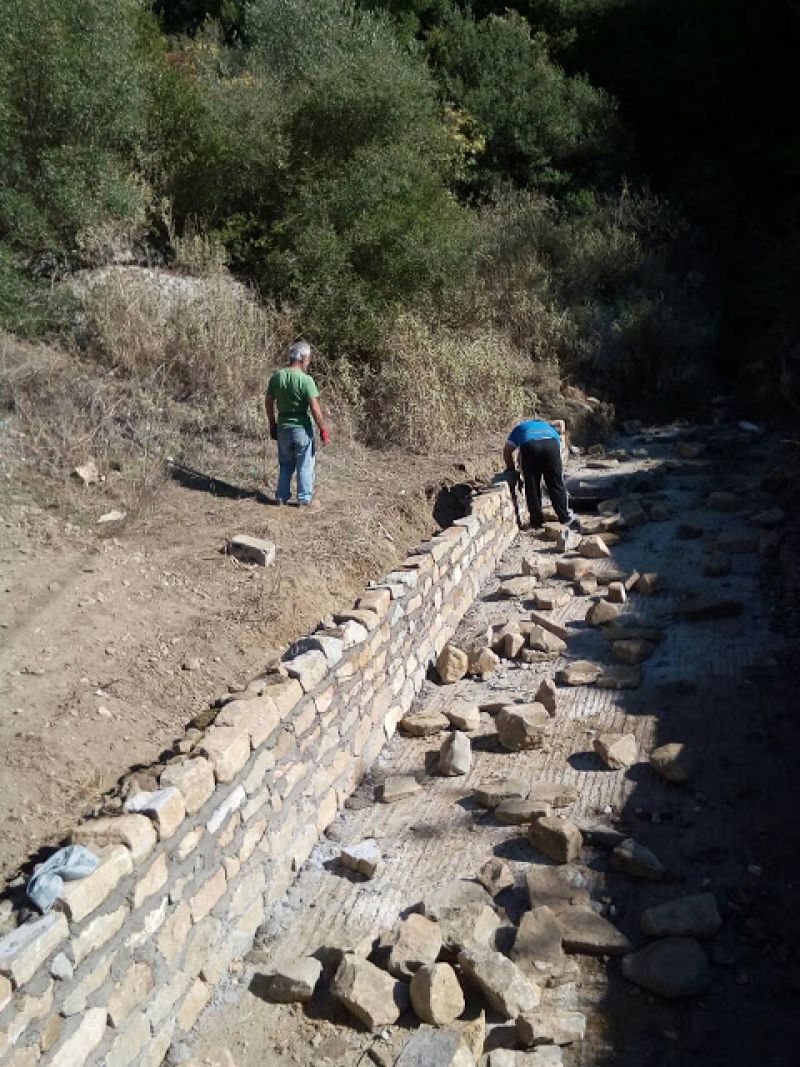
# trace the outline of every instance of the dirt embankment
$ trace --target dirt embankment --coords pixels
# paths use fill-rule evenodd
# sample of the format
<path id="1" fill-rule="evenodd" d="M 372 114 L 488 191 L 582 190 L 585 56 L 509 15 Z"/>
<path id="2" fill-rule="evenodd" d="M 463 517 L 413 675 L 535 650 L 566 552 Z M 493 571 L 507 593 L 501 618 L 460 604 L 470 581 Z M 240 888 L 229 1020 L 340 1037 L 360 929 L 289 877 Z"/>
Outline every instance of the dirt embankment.
<path id="1" fill-rule="evenodd" d="M 369 452 L 355 445 L 336 443 L 319 458 L 320 512 L 272 507 L 252 497 L 233 499 L 168 481 L 121 524 L 97 525 L 97 517 L 124 501 L 124 484 L 112 481 L 92 489 L 33 480 L 24 468 L 0 460 L 0 688 L 0 879 L 7 881 L 40 847 L 55 845 L 127 770 L 152 762 L 214 698 L 252 678 L 287 643 L 386 570 L 435 528 L 436 496 L 441 486 L 465 480 L 453 458 Z M 213 458 L 208 468 L 248 490 L 263 489 L 264 456 L 260 445 L 252 441 Z M 241 564 L 219 552 L 230 536 L 243 532 L 276 542 L 277 565 L 266 569 Z M 500 446 L 482 448 L 476 464 L 489 472 Z M 267 475 L 275 468 L 274 446 L 268 446 Z"/>

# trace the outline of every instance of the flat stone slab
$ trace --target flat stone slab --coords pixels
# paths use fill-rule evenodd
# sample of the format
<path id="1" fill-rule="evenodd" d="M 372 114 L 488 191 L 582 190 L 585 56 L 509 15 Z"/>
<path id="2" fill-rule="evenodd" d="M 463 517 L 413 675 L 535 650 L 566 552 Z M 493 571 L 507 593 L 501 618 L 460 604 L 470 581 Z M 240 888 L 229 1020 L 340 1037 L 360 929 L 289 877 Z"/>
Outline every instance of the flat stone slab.
<path id="1" fill-rule="evenodd" d="M 411 1037 L 394 1063 L 394 1067 L 474 1067 L 475 1060 L 459 1034 L 453 1031 L 428 1028 L 422 1028 Z"/>
<path id="2" fill-rule="evenodd" d="M 484 807 L 491 809 L 495 808 L 502 802 L 509 799 L 522 799 L 527 798 L 531 788 L 529 780 L 514 776 L 507 778 L 488 780 L 473 788 L 472 793 L 475 800 Z"/>
<path id="3" fill-rule="evenodd" d="M 556 918 L 561 931 L 563 948 L 568 952 L 587 955 L 625 955 L 631 951 L 633 947 L 627 937 L 610 922 L 602 916 L 597 914 L 591 907 L 578 905 L 556 911 Z"/>
<path id="4" fill-rule="evenodd" d="M 593 684 L 602 676 L 604 668 L 599 664 L 584 660 L 578 660 L 570 663 L 559 672 L 557 676 L 559 682 L 568 686 L 585 686 Z"/>
<path id="5" fill-rule="evenodd" d="M 380 789 L 380 797 L 383 803 L 393 803 L 411 797 L 420 791 L 421 787 L 414 777 L 407 775 L 400 775 L 387 778 Z"/>

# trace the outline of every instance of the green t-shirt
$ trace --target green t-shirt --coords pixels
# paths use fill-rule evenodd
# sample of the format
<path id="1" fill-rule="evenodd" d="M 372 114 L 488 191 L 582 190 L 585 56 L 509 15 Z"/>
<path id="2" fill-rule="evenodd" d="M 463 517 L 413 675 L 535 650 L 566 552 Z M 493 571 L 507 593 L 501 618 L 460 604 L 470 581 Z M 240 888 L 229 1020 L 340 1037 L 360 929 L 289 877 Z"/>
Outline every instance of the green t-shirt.
<path id="1" fill-rule="evenodd" d="M 274 372 L 268 381 L 267 394 L 275 399 L 278 415 L 278 426 L 302 426 L 311 432 L 313 428 L 309 410 L 309 401 L 318 397 L 319 392 L 314 379 L 299 368 L 286 367 Z"/>

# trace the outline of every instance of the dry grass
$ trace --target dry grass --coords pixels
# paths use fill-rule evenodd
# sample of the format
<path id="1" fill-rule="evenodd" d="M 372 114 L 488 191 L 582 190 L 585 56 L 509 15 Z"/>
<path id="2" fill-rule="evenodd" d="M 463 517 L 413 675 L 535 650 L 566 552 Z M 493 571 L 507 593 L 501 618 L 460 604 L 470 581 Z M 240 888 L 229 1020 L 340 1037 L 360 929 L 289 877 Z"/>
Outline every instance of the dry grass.
<path id="1" fill-rule="evenodd" d="M 496 428 L 507 425 L 529 410 L 534 399 L 529 388 L 532 367 L 498 334 L 486 329 L 469 336 L 457 335 L 443 328 L 433 329 L 410 315 L 399 321 L 380 355 L 380 370 L 368 385 L 370 422 L 366 429 L 367 436 L 379 445 L 387 442 L 421 452 L 460 447 Z"/>

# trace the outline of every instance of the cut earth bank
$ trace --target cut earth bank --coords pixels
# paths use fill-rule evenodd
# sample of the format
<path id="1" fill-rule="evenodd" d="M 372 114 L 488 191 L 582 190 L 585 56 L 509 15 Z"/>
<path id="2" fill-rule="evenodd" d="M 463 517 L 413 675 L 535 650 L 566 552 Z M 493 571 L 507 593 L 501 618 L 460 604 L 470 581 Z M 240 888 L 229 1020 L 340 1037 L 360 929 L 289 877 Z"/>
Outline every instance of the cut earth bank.
<path id="1" fill-rule="evenodd" d="M 410 716 L 309 858 L 289 892 L 271 906 L 248 959 L 230 967 L 193 1033 L 171 1047 L 173 1063 L 215 1054 L 242 1067 L 481 1064 L 487 1067 L 599 1064 L 627 1067 L 764 1062 L 782 1067 L 795 1059 L 791 1021 L 797 1013 L 800 832 L 792 811 L 797 743 L 798 641 L 773 625 L 775 577 L 763 582 L 782 539 L 781 455 L 774 443 L 722 425 L 626 438 L 634 462 L 598 457 L 584 473 L 610 483 L 597 497 L 625 495 L 626 523 L 616 523 L 619 505 L 601 503 L 584 527 L 611 544 L 608 559 L 592 540 L 575 554 L 525 534 L 509 549 L 452 642 L 464 651 L 491 640 L 498 659 L 483 654 L 483 674 L 460 677 L 459 655 L 449 655 L 450 685 L 430 677 Z"/>

